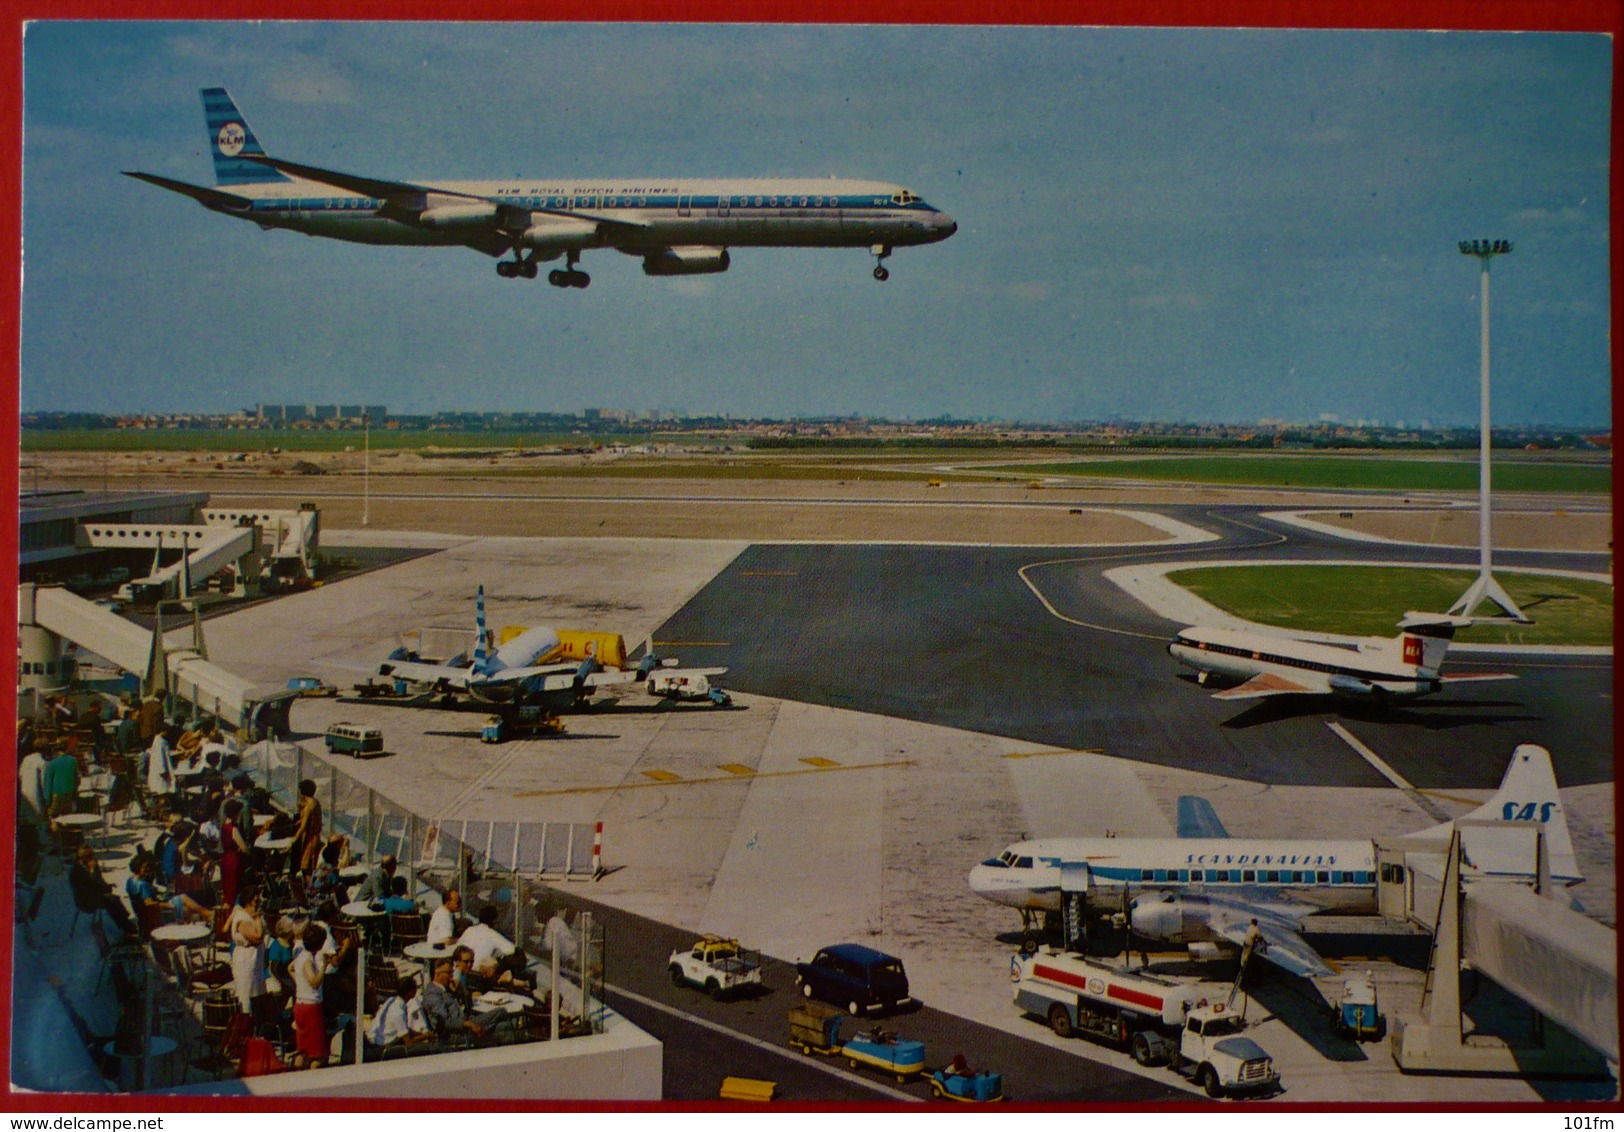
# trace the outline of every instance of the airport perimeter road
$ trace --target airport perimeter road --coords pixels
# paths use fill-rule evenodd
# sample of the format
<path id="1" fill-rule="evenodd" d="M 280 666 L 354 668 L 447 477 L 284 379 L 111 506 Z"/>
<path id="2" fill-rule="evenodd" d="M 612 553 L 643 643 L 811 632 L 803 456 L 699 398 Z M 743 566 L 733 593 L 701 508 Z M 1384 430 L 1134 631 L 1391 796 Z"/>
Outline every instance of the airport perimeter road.
<path id="1" fill-rule="evenodd" d="M 1314 558 L 1475 563 L 1475 552 L 1355 542 L 1270 522 L 1251 507 L 1170 507 L 1157 510 L 1220 534 L 1218 541 L 1175 548 L 1082 549 L 876 545 L 755 545 L 738 557 L 656 633 L 691 664 L 727 664 L 727 686 L 759 694 L 916 720 L 1266 784 L 1381 787 L 1389 781 L 1326 724 L 1338 721 L 1409 783 L 1420 789 L 1493 789 L 1516 743 L 1535 742 L 1550 748 L 1562 786 L 1612 781 L 1612 658 L 1463 654 L 1451 664 L 1515 672 L 1518 680 L 1468 686 L 1394 707 L 1308 697 L 1241 704 L 1214 701 L 1165 653 L 1176 624 L 1156 615 L 1102 576 L 1106 569 L 1138 562 Z M 1602 568 L 1597 555 L 1505 552 L 1497 562 L 1592 570 Z"/>
<path id="2" fill-rule="evenodd" d="M 575 896 L 575 892 L 552 890 L 569 905 L 590 909 L 596 921 L 605 924 L 610 966 L 606 973 L 606 999 L 615 1010 L 665 1043 L 664 1100 L 716 1100 L 724 1076 L 739 1076 L 777 1082 L 779 1100 L 852 1102 L 868 1107 L 928 1100 L 930 1088 L 919 1078 L 900 1085 L 894 1077 L 865 1069 L 852 1070 L 844 1058 L 804 1055 L 788 1046 L 788 1010 L 800 1000 L 791 963 L 768 958 L 764 962 L 765 994 L 717 1003 L 696 988 L 673 986 L 665 963 L 672 950 L 693 945 L 693 934 Z M 962 1052 L 972 1067 L 1003 1073 L 1006 1094 L 1013 1100 L 1029 1102 L 1076 1102 L 1114 1105 L 1199 1099 L 1199 1095 L 1173 1086 L 1167 1070 L 1149 1070 L 1142 1076 L 1087 1059 L 1088 1042 L 1075 1041 L 1076 1053 L 1058 1050 L 926 1006 L 878 1018 L 842 1022 L 847 1034 L 878 1023 L 908 1039 L 926 1042 L 926 1067 L 940 1067 Z"/>

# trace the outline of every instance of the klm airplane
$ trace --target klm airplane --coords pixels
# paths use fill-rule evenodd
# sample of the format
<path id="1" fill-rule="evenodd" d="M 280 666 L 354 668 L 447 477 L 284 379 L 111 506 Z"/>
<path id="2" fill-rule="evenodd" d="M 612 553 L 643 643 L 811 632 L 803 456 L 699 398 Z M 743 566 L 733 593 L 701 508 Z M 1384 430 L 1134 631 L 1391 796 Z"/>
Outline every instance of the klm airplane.
<path id="1" fill-rule="evenodd" d="M 499 181 L 411 182 L 381 180 L 269 158 L 225 89 L 210 87 L 201 92 L 217 183 L 213 189 L 137 171 L 125 175 L 193 198 L 208 209 L 275 228 L 361 243 L 468 247 L 496 258 L 499 276 L 536 278 L 539 264 L 565 257 L 565 268 L 550 270 L 547 280 L 556 287 L 587 288 L 591 278 L 576 265 L 584 249 L 611 248 L 642 259 L 644 273 L 655 276 L 712 274 L 728 270 L 731 247 L 865 247 L 876 257 L 875 280 L 890 278 L 883 262 L 895 248 L 939 242 L 955 234 L 957 223 L 912 191 L 884 182 L 841 180 L 508 179 Z"/>

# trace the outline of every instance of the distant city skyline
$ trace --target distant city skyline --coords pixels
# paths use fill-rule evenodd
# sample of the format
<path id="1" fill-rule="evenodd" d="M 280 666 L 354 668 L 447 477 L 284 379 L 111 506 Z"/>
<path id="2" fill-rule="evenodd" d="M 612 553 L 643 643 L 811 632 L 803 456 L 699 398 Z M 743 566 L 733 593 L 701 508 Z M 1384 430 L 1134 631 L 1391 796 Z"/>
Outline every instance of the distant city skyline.
<path id="1" fill-rule="evenodd" d="M 252 399 L 387 404 L 400 413 L 675 406 L 695 415 L 1054 421 L 1400 421 L 1469 428 L 1477 422 L 1478 263 L 1456 250 L 1462 238 L 1512 239 L 1517 248 L 1493 266 L 1494 426 L 1599 428 L 1611 420 L 1609 213 L 1611 40 L 1592 34 L 746 25 L 35 21 L 25 34 L 22 410 L 233 412 Z M 737 249 L 725 275 L 646 279 L 634 258 L 589 252 L 590 292 L 498 279 L 488 258 L 466 249 L 374 248 L 265 232 L 118 175 L 123 169 L 212 184 L 197 89 L 226 85 L 271 154 L 396 180 L 521 176 L 848 176 L 900 181 L 955 217 L 961 231 L 942 245 L 898 251 L 881 286 L 864 252 Z"/>

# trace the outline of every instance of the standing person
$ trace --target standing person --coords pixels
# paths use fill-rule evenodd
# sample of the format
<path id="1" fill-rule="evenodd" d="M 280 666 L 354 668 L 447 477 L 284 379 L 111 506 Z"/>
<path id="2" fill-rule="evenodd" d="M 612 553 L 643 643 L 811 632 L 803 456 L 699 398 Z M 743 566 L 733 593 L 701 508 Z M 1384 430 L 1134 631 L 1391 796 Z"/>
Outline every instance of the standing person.
<path id="1" fill-rule="evenodd" d="M 77 760 L 69 751 L 64 750 L 47 763 L 42 774 L 42 788 L 48 814 L 53 818 L 72 812 L 76 802 L 79 783 L 79 768 Z"/>
<path id="2" fill-rule="evenodd" d="M 33 812 L 33 817 L 38 821 L 43 821 L 47 813 L 48 802 L 44 788 L 44 777 L 47 761 L 30 742 L 19 763 L 19 781 L 23 799 Z"/>
<path id="3" fill-rule="evenodd" d="M 152 741 L 148 749 L 146 780 L 148 794 L 158 803 L 167 804 L 168 797 L 175 792 L 175 778 L 171 745 L 178 734 L 178 728 L 171 726 L 161 731 Z"/>
<path id="4" fill-rule="evenodd" d="M 140 726 L 137 712 L 135 708 L 127 706 L 121 710 L 118 724 L 113 735 L 114 750 L 121 755 L 128 755 L 138 747 Z"/>
<path id="5" fill-rule="evenodd" d="M 324 846 L 322 839 L 322 809 L 315 796 L 316 786 L 313 780 L 305 779 L 299 782 L 299 794 L 293 840 L 289 855 L 292 870 L 303 875 L 309 875 L 319 864 Z"/>
<path id="6" fill-rule="evenodd" d="M 163 731 L 163 711 L 161 702 L 156 695 L 150 695 L 142 701 L 138 715 L 139 738 L 143 747 L 148 745 Z"/>
<path id="7" fill-rule="evenodd" d="M 234 989 L 243 1013 L 251 1013 L 252 998 L 266 990 L 266 934 L 260 908 L 258 887 L 250 883 L 242 887 L 238 900 L 227 921 L 227 927 L 232 943 L 231 963 Z"/>
<path id="8" fill-rule="evenodd" d="M 578 947 L 571 923 L 574 912 L 563 906 L 557 908 L 545 927 L 543 935 L 543 944 L 550 953 L 557 955 L 561 967 L 573 966 Z"/>
<path id="9" fill-rule="evenodd" d="M 92 758 L 98 758 L 106 736 L 102 726 L 102 716 L 103 706 L 100 698 L 92 698 L 80 713 L 76 722 L 79 729 L 89 731 L 91 748 L 89 753 Z"/>
<path id="10" fill-rule="evenodd" d="M 299 1068 L 313 1068 L 326 1062 L 330 1049 L 323 1011 L 323 983 L 348 951 L 348 943 L 331 954 L 323 952 L 328 940 L 327 930 L 317 923 L 311 923 L 305 930 L 298 950 L 289 968 L 294 985 L 293 1023 L 296 1039 L 296 1061 Z"/>
<path id="11" fill-rule="evenodd" d="M 243 808 L 240 798 L 229 798 L 223 808 L 224 818 L 221 828 L 220 880 L 222 902 L 228 905 L 233 904 L 242 881 L 242 877 L 249 851 L 249 846 L 237 824 Z"/>

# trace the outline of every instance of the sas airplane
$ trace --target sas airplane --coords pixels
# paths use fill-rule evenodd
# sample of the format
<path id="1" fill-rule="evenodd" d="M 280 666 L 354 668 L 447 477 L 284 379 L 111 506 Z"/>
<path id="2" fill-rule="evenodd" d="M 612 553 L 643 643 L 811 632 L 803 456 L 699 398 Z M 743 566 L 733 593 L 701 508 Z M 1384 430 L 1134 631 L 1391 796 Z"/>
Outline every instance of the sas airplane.
<path id="1" fill-rule="evenodd" d="M 514 178 L 496 181 L 408 182 L 372 178 L 269 158 L 224 88 L 200 91 L 217 186 L 208 188 L 147 173 L 126 171 L 125 175 L 192 198 L 211 210 L 259 224 L 359 243 L 467 247 L 497 258 L 496 270 L 503 278 L 536 278 L 539 264 L 565 257 L 565 267 L 548 272 L 549 284 L 585 289 L 591 278 L 576 266 L 583 250 L 608 247 L 642 259 L 644 273 L 654 276 L 711 274 L 728 270 L 731 247 L 864 247 L 877 259 L 872 275 L 882 282 L 890 277 L 882 262 L 898 247 L 935 243 L 955 234 L 957 223 L 915 193 L 898 185 L 874 181 L 762 179 L 727 180 Z"/>
<path id="2" fill-rule="evenodd" d="M 1471 681 L 1516 679 L 1512 673 L 1439 674 L 1455 630 L 1472 623 L 1472 618 L 1409 612 L 1400 623 L 1401 633 L 1393 638 L 1363 638 L 1354 647 L 1314 643 L 1279 635 L 1214 627 L 1191 627 L 1180 631 L 1166 649 L 1176 660 L 1198 671 L 1198 682 L 1205 686 L 1213 676 L 1240 683 L 1212 694 L 1214 699 L 1233 700 L 1288 694 L 1308 694 L 1406 698 L 1436 693 L 1446 684 Z"/>
<path id="3" fill-rule="evenodd" d="M 483 585 L 476 592 L 475 645 L 471 660 L 456 658 L 445 664 L 422 662 L 401 647 L 376 669 L 378 675 L 432 686 L 441 691 L 462 692 L 485 704 L 539 704 L 560 709 L 579 706 L 599 690 L 649 680 L 660 664 L 650 639 L 644 656 L 636 669 L 605 668 L 596 645 L 597 634 L 569 634 L 586 639 L 581 659 L 560 660 L 568 654 L 563 634 L 547 625 L 529 628 L 491 651 L 485 608 Z M 727 668 L 671 669 L 667 660 L 659 672 L 669 678 L 673 673 L 690 678 L 726 674 Z"/>
<path id="4" fill-rule="evenodd" d="M 1035 914 L 1061 912 L 1066 896 L 1080 896 L 1088 906 L 1107 911 L 1127 905 L 1127 922 L 1136 934 L 1169 943 L 1242 947 L 1254 922 L 1265 945 L 1256 954 L 1289 972 L 1306 977 L 1334 974 L 1300 934 L 1303 918 L 1314 913 L 1376 914 L 1376 845 L 1370 840 L 1283 840 L 1230 837 L 1205 798 L 1186 796 L 1179 798 L 1177 838 L 1040 839 L 1017 842 L 969 871 L 970 889 L 986 899 L 1018 909 L 1028 924 Z M 1544 829 L 1551 880 L 1570 885 L 1581 881 L 1548 751 L 1526 743 L 1516 748 L 1497 792 L 1485 804 L 1455 822 L 1443 823 L 1410 836 L 1437 843 L 1437 855 L 1407 851 L 1406 862 L 1428 876 L 1442 876 L 1451 835 L 1458 824 L 1485 821 L 1539 823 Z M 1508 838 L 1505 826 L 1471 827 L 1463 831 L 1462 880 L 1530 880 L 1525 839 Z"/>

